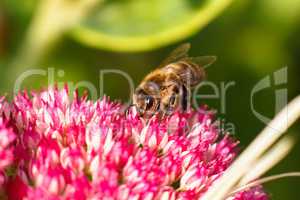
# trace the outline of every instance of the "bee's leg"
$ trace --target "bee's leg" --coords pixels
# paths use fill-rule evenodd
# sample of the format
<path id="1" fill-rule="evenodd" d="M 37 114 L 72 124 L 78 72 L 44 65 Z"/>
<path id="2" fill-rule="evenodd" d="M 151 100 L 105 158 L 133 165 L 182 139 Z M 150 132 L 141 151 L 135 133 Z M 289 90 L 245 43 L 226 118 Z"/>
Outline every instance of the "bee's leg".
<path id="1" fill-rule="evenodd" d="M 178 99 L 178 94 L 173 93 L 171 96 L 170 96 L 168 105 L 166 107 L 166 112 L 168 115 L 172 113 L 176 107 Z"/>
<path id="2" fill-rule="evenodd" d="M 181 93 L 183 93 L 179 96 L 181 96 L 181 103 L 182 111 L 187 111 L 188 107 L 189 97 L 189 92 L 185 85 L 182 85 L 182 89 Z"/>
<path id="3" fill-rule="evenodd" d="M 160 108 L 160 100 L 157 104 L 156 108 L 156 112 L 159 112 Z"/>
<path id="4" fill-rule="evenodd" d="M 164 119 L 166 116 L 166 112 L 164 111 L 163 110 L 162 117 L 160 118 Z"/>

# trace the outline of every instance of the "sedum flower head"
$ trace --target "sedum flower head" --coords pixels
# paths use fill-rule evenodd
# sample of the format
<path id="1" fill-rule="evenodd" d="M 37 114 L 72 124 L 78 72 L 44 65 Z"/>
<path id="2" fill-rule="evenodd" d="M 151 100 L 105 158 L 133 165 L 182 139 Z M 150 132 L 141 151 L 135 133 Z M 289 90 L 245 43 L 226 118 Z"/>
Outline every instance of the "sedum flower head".
<path id="1" fill-rule="evenodd" d="M 214 181 L 218 179 L 234 160 L 237 154 L 236 148 L 237 142 L 227 135 L 221 135 L 213 119 L 213 114 L 204 108 L 186 113 L 175 113 L 163 120 L 154 115 L 150 120 L 145 121 L 133 110 L 125 117 L 122 105 L 111 102 L 107 98 L 94 102 L 90 101 L 84 96 L 80 98 L 76 93 L 70 99 L 67 88 L 60 90 L 56 88 L 51 88 L 46 91 L 31 94 L 23 93 L 17 95 L 11 104 L 1 101 L 0 146 L 0 174 L 4 174 L 4 168 L 15 171 L 6 179 L 0 178 L 5 185 L 0 191 L 11 199 L 71 199 L 89 199 L 93 200 L 100 199 L 112 200 L 117 199 L 149 199 L 175 199 L 181 200 L 190 199 L 200 199 Z M 228 200 L 268 200 L 267 194 L 258 186 L 228 197 Z M 8 147 L 14 141 L 13 149 Z"/>
<path id="2" fill-rule="evenodd" d="M 0 118 L 0 193 L 1 193 L 3 185 L 6 180 L 6 175 L 5 170 L 13 161 L 13 149 L 14 151 L 12 144 L 15 138 L 15 135 L 12 129 L 7 127 L 6 120 L 4 112 L 6 111 L 7 103 L 3 103 L 4 98 L 0 98 L 0 113 L 3 117 Z"/>

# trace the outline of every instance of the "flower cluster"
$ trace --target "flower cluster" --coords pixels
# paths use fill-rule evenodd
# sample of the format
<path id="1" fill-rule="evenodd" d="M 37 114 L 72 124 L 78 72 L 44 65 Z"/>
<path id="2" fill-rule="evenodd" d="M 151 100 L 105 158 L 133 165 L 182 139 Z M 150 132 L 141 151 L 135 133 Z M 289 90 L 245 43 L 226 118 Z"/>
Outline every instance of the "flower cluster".
<path id="1" fill-rule="evenodd" d="M 2 100 L 0 106 L 1 119 L 0 124 L 0 173 L 1 195 L 5 195 L 10 199 L 71 199 L 105 199 L 109 200 L 118 199 L 171 199 L 199 199 L 230 165 L 236 156 L 236 150 L 237 142 L 227 135 L 221 136 L 218 129 L 214 124 L 212 113 L 205 108 L 199 111 L 191 111 L 187 113 L 175 113 L 163 119 L 155 116 L 148 120 L 141 119 L 134 109 L 125 116 L 121 105 L 111 102 L 107 98 L 94 102 L 90 101 L 84 96 L 80 98 L 76 93 L 71 99 L 67 88 L 60 90 L 56 88 L 51 88 L 40 93 L 21 93 L 14 98 L 13 103 L 9 104 Z M 260 186 L 236 194 L 228 199 L 241 200 L 268 200 L 267 196 Z"/>
<path id="2" fill-rule="evenodd" d="M 3 185 L 5 181 L 6 177 L 6 173 L 5 171 L 8 166 L 12 163 L 13 159 L 13 149 L 12 144 L 15 138 L 15 135 L 11 128 L 7 128 L 5 121 L 5 117 L 3 117 L 1 118 L 0 119 L 0 191 L 1 193 L 1 188 Z M 6 105 L 8 104 L 3 102 L 4 98 L 0 98 L 0 116 L 4 116 L 4 112 Z"/>

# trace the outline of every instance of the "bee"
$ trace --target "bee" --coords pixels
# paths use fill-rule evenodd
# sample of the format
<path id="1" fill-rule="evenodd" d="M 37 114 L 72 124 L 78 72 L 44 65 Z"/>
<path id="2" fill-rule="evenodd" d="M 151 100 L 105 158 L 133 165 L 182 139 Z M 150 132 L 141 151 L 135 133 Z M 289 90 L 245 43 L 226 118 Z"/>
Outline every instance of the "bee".
<path id="1" fill-rule="evenodd" d="M 156 69 L 147 75 L 145 77 L 134 91 L 133 96 L 133 102 L 132 106 L 135 106 L 142 117 L 149 117 L 156 113 L 160 113 L 163 116 L 168 115 L 178 110 L 186 112 L 189 107 L 191 89 L 205 79 L 205 70 L 203 68 L 211 64 L 216 60 L 216 56 L 189 57 L 188 52 L 191 44 L 187 43 L 181 45 L 173 51 L 171 53 Z"/>

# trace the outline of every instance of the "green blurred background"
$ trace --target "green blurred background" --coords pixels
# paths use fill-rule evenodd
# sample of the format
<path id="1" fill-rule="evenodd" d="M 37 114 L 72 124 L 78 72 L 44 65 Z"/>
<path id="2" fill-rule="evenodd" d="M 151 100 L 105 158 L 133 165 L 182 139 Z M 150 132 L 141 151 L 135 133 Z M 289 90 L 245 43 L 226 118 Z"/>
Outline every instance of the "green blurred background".
<path id="1" fill-rule="evenodd" d="M 217 18 L 204 18 L 214 11 L 214 6 L 206 11 L 200 10 L 212 2 L 222 3 L 227 1 L 218 0 L 196 1 L 197 0 L 175 1 L 135 1 L 107 0 L 100 4 L 96 3 L 90 11 L 73 24 L 65 21 L 67 29 L 56 35 L 47 30 L 43 32 L 45 46 L 35 48 L 28 40 L 28 30 L 32 25 L 33 18 L 44 17 L 36 14 L 41 2 L 36 0 L 0 0 L 0 93 L 12 96 L 14 82 L 20 74 L 28 69 L 44 69 L 53 68 L 55 72 L 55 81 L 60 83 L 65 82 L 77 83 L 81 81 L 87 81 L 93 83 L 99 95 L 99 70 L 104 69 L 118 69 L 127 73 L 131 76 L 136 84 L 150 71 L 154 69 L 167 54 L 179 44 L 183 42 L 188 42 L 192 43 L 191 55 L 218 55 L 218 61 L 212 66 L 207 69 L 208 80 L 218 85 L 234 81 L 236 85 L 227 90 L 225 114 L 220 112 L 221 106 L 220 99 L 202 99 L 199 103 L 205 103 L 219 111 L 218 116 L 224 118 L 235 125 L 235 136 L 241 140 L 242 150 L 261 130 L 266 125 L 256 118 L 250 107 L 250 94 L 254 85 L 263 78 L 288 65 L 288 83 L 278 88 L 288 88 L 289 101 L 300 93 L 300 0 L 246 0 L 234 1 L 222 11 L 216 12 Z M 295 199 L 300 196 L 300 179 L 290 178 L 265 184 L 266 189 L 273 199 L 281 200 L 290 199 Z M 119 76 L 110 74 L 104 77 L 104 93 L 108 95 L 113 99 L 119 99 L 125 102 L 129 99 L 129 90 L 127 81 Z M 275 96 L 275 90 L 279 86 L 273 86 L 256 95 L 255 100 L 255 106 L 257 110 L 270 118 L 274 116 Z M 300 170 L 300 147 L 299 142 L 287 158 L 270 171 L 269 175 L 283 172 Z M 47 85 L 47 77 L 33 76 L 24 81 L 23 88 L 30 89 L 38 89 Z M 137 38 L 135 44 L 135 37 L 146 37 L 178 27 L 183 30 L 178 37 L 176 31 L 167 32 L 156 40 L 145 45 Z M 91 28 L 94 31 L 112 36 L 110 38 L 104 37 L 98 39 L 84 30 Z M 198 25 L 188 24 L 198 12 L 203 12 Z M 120 36 L 130 36 L 132 40 L 122 43 L 114 42 L 114 38 Z M 300 130 L 298 122 L 289 131 L 299 138 Z M 45 23 L 43 27 L 54 27 L 56 23 Z M 59 1 L 79 2 L 83 0 L 52 0 Z M 203 89 L 202 94 L 213 92 L 208 89 Z M 153 10 L 160 11 L 159 14 L 150 12 Z"/>

